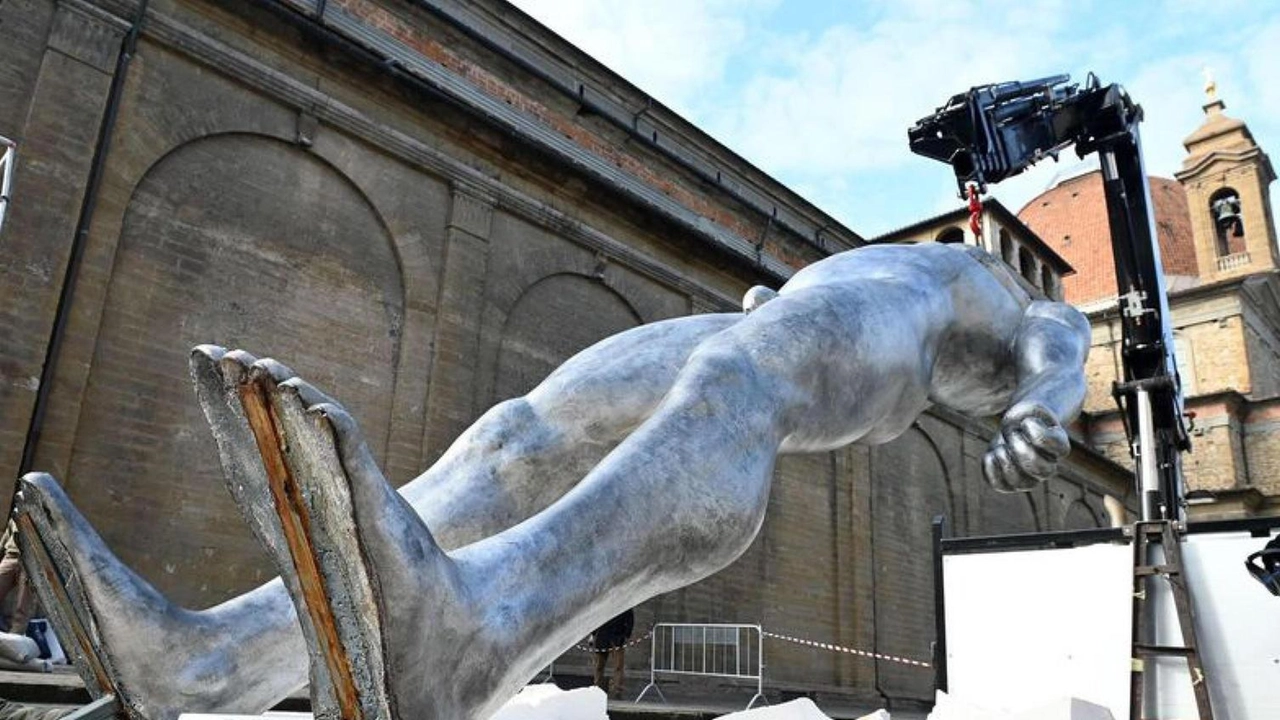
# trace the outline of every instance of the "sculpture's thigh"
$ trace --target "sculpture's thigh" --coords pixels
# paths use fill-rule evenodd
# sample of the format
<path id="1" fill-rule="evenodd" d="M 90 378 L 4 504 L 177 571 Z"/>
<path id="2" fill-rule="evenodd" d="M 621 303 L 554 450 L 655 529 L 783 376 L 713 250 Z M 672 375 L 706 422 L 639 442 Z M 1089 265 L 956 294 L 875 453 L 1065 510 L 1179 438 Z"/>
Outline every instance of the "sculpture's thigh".
<path id="1" fill-rule="evenodd" d="M 572 357 L 526 396 L 501 402 L 489 410 L 453 443 L 436 464 L 401 490 L 445 548 L 459 547 L 513 526 L 544 509 L 575 485 L 630 432 L 650 416 L 673 385 L 678 372 L 701 341 L 739 322 L 743 316 L 735 313 L 691 316 L 640 326 L 604 340 Z"/>

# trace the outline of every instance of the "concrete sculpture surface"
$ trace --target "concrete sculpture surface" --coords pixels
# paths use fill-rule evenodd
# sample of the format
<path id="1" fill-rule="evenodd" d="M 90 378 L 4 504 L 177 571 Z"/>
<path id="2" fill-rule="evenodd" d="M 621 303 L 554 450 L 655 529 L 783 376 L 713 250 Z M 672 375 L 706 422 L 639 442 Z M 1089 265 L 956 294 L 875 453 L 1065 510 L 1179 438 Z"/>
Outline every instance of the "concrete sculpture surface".
<path id="1" fill-rule="evenodd" d="M 831 450 L 853 442 L 883 443 L 902 433 L 934 403 L 976 416 L 1001 415 L 1000 430 L 984 460 L 984 474 L 999 491 L 1025 489 L 1051 475 L 1070 444 L 1062 425 L 1077 414 L 1085 392 L 1083 365 L 1089 342 L 1088 322 L 1068 305 L 1034 300 L 1010 269 L 977 248 L 930 245 L 874 246 L 831 256 L 800 271 L 776 293 L 758 287 L 748 293 L 745 313 L 699 315 L 642 326 L 607 339 L 571 358 L 527 396 L 498 404 L 479 419 L 432 468 L 397 492 L 385 481 L 353 420 L 339 404 L 277 362 L 205 345 L 192 352 L 192 375 L 218 445 L 229 488 L 284 578 L 198 613 L 175 606 L 117 560 L 49 475 L 33 474 L 23 479 L 22 506 L 64 576 L 77 578 L 72 599 L 87 619 L 115 689 L 132 713 L 153 720 L 202 711 L 260 712 L 307 681 L 307 657 L 317 717 L 484 718 L 574 642 L 621 610 L 719 571 L 746 550 L 762 524 L 777 455 Z"/>

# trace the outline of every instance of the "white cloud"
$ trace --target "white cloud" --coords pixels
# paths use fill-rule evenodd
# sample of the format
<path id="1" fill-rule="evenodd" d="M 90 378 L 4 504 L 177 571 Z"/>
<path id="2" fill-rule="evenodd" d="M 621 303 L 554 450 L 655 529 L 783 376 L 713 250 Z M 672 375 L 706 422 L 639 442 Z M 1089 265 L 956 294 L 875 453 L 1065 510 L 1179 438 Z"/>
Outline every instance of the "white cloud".
<path id="1" fill-rule="evenodd" d="M 832 27 L 788 57 L 775 58 L 771 68 L 746 80 L 738 104 L 710 117 L 712 131 L 772 172 L 832 173 L 886 169 L 911 162 L 906 143 L 906 128 L 954 94 L 971 86 L 997 80 L 1025 79 L 1053 63 L 1045 50 L 1047 36 L 1015 31 L 1009 23 L 1021 23 L 1020 17 L 976 24 L 964 11 L 929 17 L 915 17 L 925 3 L 915 2 L 863 29 L 847 25 Z"/>
<path id="2" fill-rule="evenodd" d="M 1230 113 L 1247 121 L 1264 147 L 1280 148 L 1280 20 L 1264 9 L 1270 4 L 1237 1 L 1236 10 L 1210 16 L 1193 0 L 1166 0 L 1153 10 L 1086 0 L 864 0 L 831 25 L 806 30 L 803 17 L 788 16 L 799 0 L 652 0 L 605 2 L 598 0 L 514 0 L 518 5 L 769 173 L 865 235 L 871 235 L 959 204 L 943 197 L 951 186 L 948 168 L 910 154 L 906 139 L 907 127 L 953 95 L 975 85 L 1072 71 L 1081 82 L 1084 70 L 1096 70 L 1104 82 L 1122 82 L 1147 112 L 1142 131 L 1149 172 L 1170 177 L 1185 155 L 1180 141 L 1202 122 L 1201 67 L 1211 65 Z M 1060 164 L 1047 163 L 992 189 L 1015 212 L 1078 161 L 1070 150 Z M 1205 24 L 1228 15 L 1227 29 L 1201 32 Z"/>
<path id="3" fill-rule="evenodd" d="M 718 88 L 731 58 L 745 50 L 750 19 L 774 4 L 777 0 L 645 0 L 641 2 L 602 2 L 598 0 L 514 0 L 514 4 L 661 102 L 682 113 L 688 113 L 707 90 Z"/>
<path id="4" fill-rule="evenodd" d="M 1271 22 L 1258 27 L 1251 37 L 1246 40 L 1240 56 L 1243 62 L 1242 76 L 1247 88 L 1247 95 L 1241 98 L 1241 112 L 1246 112 L 1251 125 L 1254 117 L 1267 119 L 1267 128 L 1273 130 L 1280 126 L 1280 17 Z M 1272 132 L 1272 151 L 1280 152 L 1280 133 Z"/>
<path id="5" fill-rule="evenodd" d="M 1207 101 L 1203 91 L 1203 78 L 1199 75 L 1204 67 L 1211 67 L 1221 87 L 1230 86 L 1238 74 L 1230 57 L 1219 54 L 1199 53 L 1171 57 L 1149 62 L 1127 83 L 1128 90 L 1144 107 L 1145 119 L 1141 127 L 1144 152 L 1149 173 L 1170 178 L 1179 169 L 1187 153 L 1180 142 L 1203 122 L 1204 116 L 1201 107 Z"/>

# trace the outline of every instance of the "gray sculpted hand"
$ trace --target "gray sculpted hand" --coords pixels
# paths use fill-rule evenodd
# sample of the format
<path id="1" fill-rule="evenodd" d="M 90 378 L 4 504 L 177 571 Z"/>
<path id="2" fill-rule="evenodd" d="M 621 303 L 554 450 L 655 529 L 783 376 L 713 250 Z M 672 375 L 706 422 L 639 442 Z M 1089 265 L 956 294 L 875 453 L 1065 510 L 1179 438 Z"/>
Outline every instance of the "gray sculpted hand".
<path id="1" fill-rule="evenodd" d="M 1027 491 L 1054 474 L 1058 460 L 1067 454 L 1070 448 L 1069 437 L 1057 419 L 1047 408 L 1035 402 L 1020 402 L 1008 410 L 1002 419 L 1000 432 L 992 442 L 990 449 L 983 458 L 983 471 L 988 482 L 998 491 L 1007 492 Z"/>

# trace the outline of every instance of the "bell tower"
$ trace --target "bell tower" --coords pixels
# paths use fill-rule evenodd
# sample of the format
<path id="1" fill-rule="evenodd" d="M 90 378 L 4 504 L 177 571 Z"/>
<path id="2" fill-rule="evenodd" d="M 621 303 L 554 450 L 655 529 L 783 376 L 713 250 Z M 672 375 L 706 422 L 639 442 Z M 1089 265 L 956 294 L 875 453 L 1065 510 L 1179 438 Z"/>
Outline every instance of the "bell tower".
<path id="1" fill-rule="evenodd" d="M 1280 267 L 1276 249 L 1276 233 L 1269 196 L 1269 184 L 1277 178 L 1269 158 L 1256 143 L 1245 123 L 1224 114 L 1225 104 L 1217 97 L 1216 83 L 1209 77 L 1204 88 L 1209 100 L 1203 106 L 1206 120 L 1182 142 L 1188 154 L 1175 176 L 1186 190 L 1201 281 L 1207 283 Z"/>

